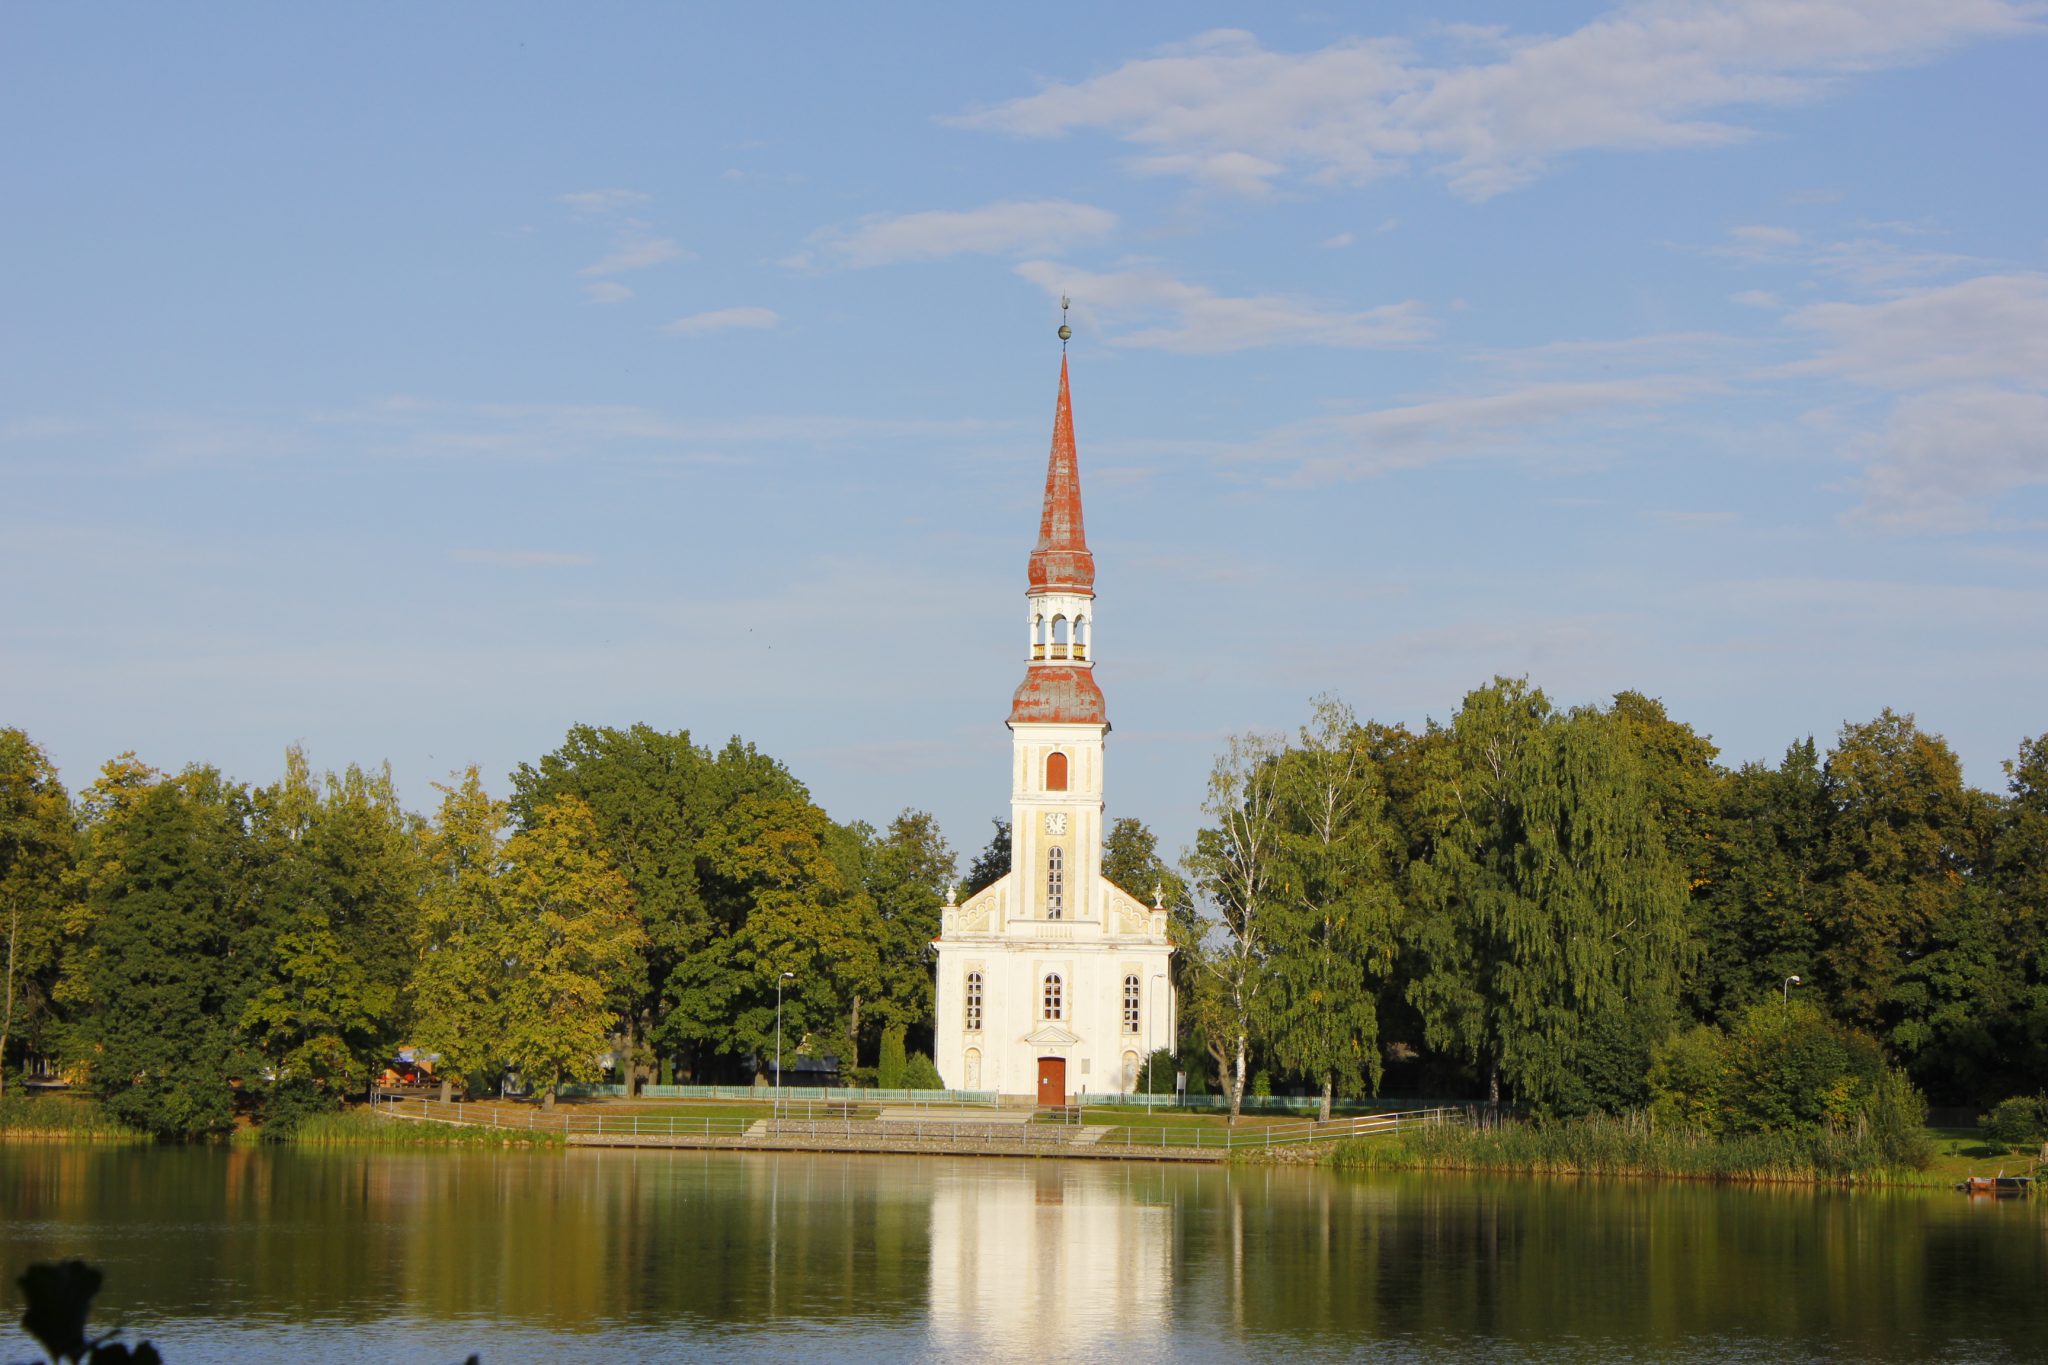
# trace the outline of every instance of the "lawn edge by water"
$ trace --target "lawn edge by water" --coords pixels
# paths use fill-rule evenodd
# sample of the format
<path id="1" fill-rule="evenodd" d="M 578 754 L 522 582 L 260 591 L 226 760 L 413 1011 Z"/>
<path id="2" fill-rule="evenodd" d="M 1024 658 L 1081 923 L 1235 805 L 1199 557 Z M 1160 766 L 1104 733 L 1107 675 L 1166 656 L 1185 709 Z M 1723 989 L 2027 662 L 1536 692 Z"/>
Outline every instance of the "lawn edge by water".
<path id="1" fill-rule="evenodd" d="M 379 1117 L 363 1109 L 353 1108 L 339 1112 L 313 1115 L 305 1119 L 283 1143 L 298 1147 L 342 1147 L 400 1149 L 459 1147 L 469 1149 L 565 1149 L 566 1142 L 562 1134 L 538 1131 L 508 1130 L 447 1124 L 408 1122 Z M 237 1134 L 237 1141 L 260 1141 L 263 1133 L 259 1129 Z"/>

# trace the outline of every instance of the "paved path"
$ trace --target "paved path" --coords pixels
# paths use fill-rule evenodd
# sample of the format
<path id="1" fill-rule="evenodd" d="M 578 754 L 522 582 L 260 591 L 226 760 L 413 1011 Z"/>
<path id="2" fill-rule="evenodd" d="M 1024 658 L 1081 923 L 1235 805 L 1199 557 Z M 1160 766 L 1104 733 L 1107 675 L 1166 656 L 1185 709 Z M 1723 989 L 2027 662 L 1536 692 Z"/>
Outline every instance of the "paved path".
<path id="1" fill-rule="evenodd" d="M 1225 1160 L 1228 1154 L 1220 1148 L 1150 1147 L 1100 1142 L 1104 1128 L 1069 1130 L 1086 1136 L 1048 1141 L 1026 1137 L 1020 1132 L 1005 1137 L 909 1131 L 900 1126 L 857 1123 L 851 1132 L 806 1134 L 777 1132 L 764 1120 L 738 1136 L 683 1134 L 573 1133 L 566 1140 L 573 1147 L 652 1149 L 701 1149 L 810 1152 L 885 1153 L 937 1156 L 1009 1157 L 1194 1162 L 1213 1163 Z"/>
<path id="2" fill-rule="evenodd" d="M 981 1126 L 1024 1125 L 1032 1121 L 1035 1110 L 905 1108 L 885 1107 L 876 1116 L 876 1122 L 928 1124 L 953 1124 Z"/>

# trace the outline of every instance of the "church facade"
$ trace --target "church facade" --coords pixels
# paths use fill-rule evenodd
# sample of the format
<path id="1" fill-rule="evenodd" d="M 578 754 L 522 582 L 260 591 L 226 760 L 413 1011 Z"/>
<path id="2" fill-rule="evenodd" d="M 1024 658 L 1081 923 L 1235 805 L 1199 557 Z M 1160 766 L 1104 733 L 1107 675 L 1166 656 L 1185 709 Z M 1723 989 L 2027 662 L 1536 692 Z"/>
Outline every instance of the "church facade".
<path id="1" fill-rule="evenodd" d="M 1132 1091 L 1145 1056 L 1173 1045 L 1177 1025 L 1166 914 L 1103 876 L 1105 739 L 1110 729 L 1103 695 L 1094 677 L 1094 559 L 1086 543 L 1066 359 L 1063 353 L 1039 538 L 1027 562 L 1027 671 L 1010 704 L 1012 869 L 997 882 L 943 911 L 937 950 L 935 1061 L 951 1088 L 1032 1097 L 1041 1105 L 1080 1102 L 1087 1095 Z"/>

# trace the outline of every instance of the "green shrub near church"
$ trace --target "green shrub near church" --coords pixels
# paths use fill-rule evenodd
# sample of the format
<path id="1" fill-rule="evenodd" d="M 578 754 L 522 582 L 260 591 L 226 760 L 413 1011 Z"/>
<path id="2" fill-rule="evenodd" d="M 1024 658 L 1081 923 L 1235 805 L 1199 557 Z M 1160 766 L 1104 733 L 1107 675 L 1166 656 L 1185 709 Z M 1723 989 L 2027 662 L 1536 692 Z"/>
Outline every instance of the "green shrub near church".
<path id="1" fill-rule="evenodd" d="M 906 1075 L 908 1065 L 905 1050 L 906 1029 L 900 1026 L 883 1029 L 878 1063 L 875 1074 L 877 1089 L 898 1090 L 907 1088 Z"/>
<path id="2" fill-rule="evenodd" d="M 910 1090 L 941 1090 L 946 1088 L 934 1063 L 928 1055 L 920 1051 L 911 1054 L 905 1067 L 902 1088 Z"/>

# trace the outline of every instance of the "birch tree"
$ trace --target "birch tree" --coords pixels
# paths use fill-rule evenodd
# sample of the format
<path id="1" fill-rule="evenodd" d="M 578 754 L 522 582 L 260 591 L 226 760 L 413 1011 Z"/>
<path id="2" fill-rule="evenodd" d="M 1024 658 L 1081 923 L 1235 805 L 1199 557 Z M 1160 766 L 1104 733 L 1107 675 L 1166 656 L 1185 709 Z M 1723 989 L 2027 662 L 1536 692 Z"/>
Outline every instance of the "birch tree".
<path id="1" fill-rule="evenodd" d="M 1229 1061 L 1230 1122 L 1240 1117 L 1254 1031 L 1260 1019 L 1278 838 L 1276 780 L 1282 742 L 1270 735 L 1233 735 L 1212 769 L 1203 809 L 1213 824 L 1200 830 L 1187 863 L 1197 890 L 1218 912 L 1223 936 L 1203 960 L 1215 980 L 1225 1048 Z"/>
<path id="2" fill-rule="evenodd" d="M 1400 903 L 1388 866 L 1394 835 L 1387 818 L 1385 797 L 1351 708 L 1328 695 L 1314 701 L 1311 721 L 1300 730 L 1300 744 L 1279 757 L 1277 768 L 1274 896 L 1267 917 L 1266 1015 L 1275 1060 L 1309 1077 L 1320 1089 L 1319 1118 L 1328 1122 L 1336 1088 L 1354 1091 L 1369 1083 L 1376 1092 L 1383 1069 L 1379 1051 L 1377 992 L 1393 968 Z"/>

